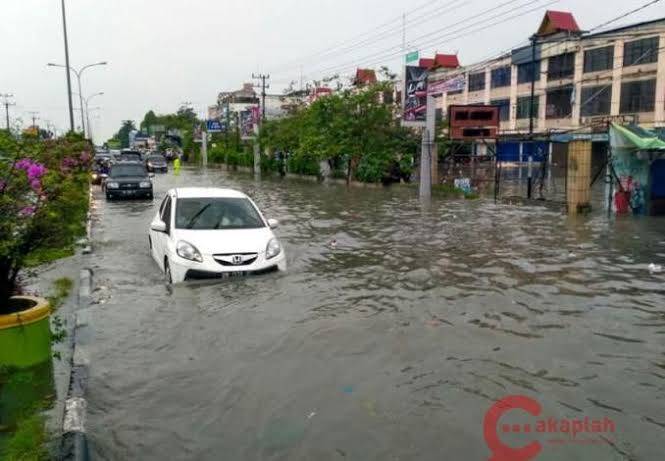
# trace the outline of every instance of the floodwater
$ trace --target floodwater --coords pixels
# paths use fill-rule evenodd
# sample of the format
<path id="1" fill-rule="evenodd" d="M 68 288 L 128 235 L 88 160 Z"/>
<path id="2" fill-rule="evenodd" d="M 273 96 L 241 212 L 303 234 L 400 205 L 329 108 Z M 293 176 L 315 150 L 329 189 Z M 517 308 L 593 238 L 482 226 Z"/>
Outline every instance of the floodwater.
<path id="1" fill-rule="evenodd" d="M 423 207 L 410 188 L 362 189 L 277 179 L 258 181 L 249 175 L 183 170 L 181 176 L 157 176 L 155 202 L 107 202 L 97 195 L 92 263 L 95 274 L 94 340 L 88 394 L 88 429 L 93 459 L 126 460 L 485 460 L 491 455 L 483 436 L 483 417 L 495 401 L 509 395 L 525 395 L 540 402 L 542 418 L 610 418 L 616 428 L 597 443 L 550 443 L 562 434 L 509 434 L 501 439 L 517 447 L 539 439 L 543 445 L 538 460 L 663 460 L 665 449 L 665 274 L 650 274 L 648 263 L 665 264 L 665 220 L 652 218 L 609 220 L 604 213 L 573 219 L 545 209 L 495 205 L 492 200 L 436 201 Z M 277 233 L 288 255 L 289 272 L 211 283 L 183 284 L 168 290 L 148 251 L 147 229 L 163 193 L 170 187 L 206 184 L 239 188 L 252 196 L 268 216 L 281 220 Z M 530 415 L 517 409 L 505 418 L 529 421 Z"/>

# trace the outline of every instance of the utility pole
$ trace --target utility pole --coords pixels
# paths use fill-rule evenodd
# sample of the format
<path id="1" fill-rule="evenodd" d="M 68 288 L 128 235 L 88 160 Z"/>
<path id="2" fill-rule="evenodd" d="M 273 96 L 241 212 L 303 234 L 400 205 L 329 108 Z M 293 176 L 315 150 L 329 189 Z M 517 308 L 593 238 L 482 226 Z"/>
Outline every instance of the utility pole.
<path id="1" fill-rule="evenodd" d="M 3 104 L 5 108 L 6 122 L 6 128 L 8 132 L 10 129 L 9 110 L 9 106 L 12 106 L 16 104 L 12 102 L 10 102 L 10 98 L 14 97 L 13 96 L 12 94 L 0 94 L 0 97 L 3 99 L 2 104 Z"/>
<path id="2" fill-rule="evenodd" d="M 30 114 L 32 121 L 32 127 L 37 128 L 36 121 L 40 118 L 36 116 L 40 113 L 37 111 L 29 111 L 28 114 Z"/>
<path id="3" fill-rule="evenodd" d="M 534 130 L 534 114 L 535 90 L 536 74 L 537 76 L 536 67 L 536 37 L 534 34 L 531 38 L 531 67 L 532 65 L 531 74 L 531 90 L 530 97 L 529 120 L 529 137 L 532 138 Z"/>
<path id="4" fill-rule="evenodd" d="M 540 77 L 540 72 L 537 73 L 536 60 L 536 35 L 531 36 L 531 89 L 530 96 L 529 119 L 529 141 L 531 148 L 531 152 L 529 156 L 527 187 L 527 198 L 532 199 L 532 157 L 535 151 L 535 145 L 533 137 L 534 133 L 534 118 L 535 112 L 534 108 L 535 96 L 535 90 L 536 76 Z M 521 164 L 520 166 L 520 172 L 521 170 Z"/>
<path id="5" fill-rule="evenodd" d="M 64 38 L 65 59 L 67 87 L 68 105 L 69 109 L 70 129 L 71 133 L 75 131 L 74 123 L 73 108 L 72 100 L 71 83 L 70 71 L 69 54 L 67 32 L 66 19 L 65 4 L 65 0 L 61 0 Z"/>
<path id="6" fill-rule="evenodd" d="M 261 88 L 261 93 L 262 103 L 261 101 L 262 116 L 261 120 L 264 121 L 266 117 L 265 101 L 266 97 L 266 89 L 271 87 L 268 83 L 267 85 L 265 81 L 270 79 L 270 75 L 262 74 L 257 74 L 259 75 L 252 74 L 252 78 L 256 80 L 260 80 L 261 81 L 260 85 L 254 85 Z"/>

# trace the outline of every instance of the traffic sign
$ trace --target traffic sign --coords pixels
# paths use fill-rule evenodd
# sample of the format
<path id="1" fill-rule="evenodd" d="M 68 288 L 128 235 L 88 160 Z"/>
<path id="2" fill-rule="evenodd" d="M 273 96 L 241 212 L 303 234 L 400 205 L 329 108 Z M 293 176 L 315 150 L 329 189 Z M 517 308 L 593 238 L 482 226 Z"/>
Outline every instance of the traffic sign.
<path id="1" fill-rule="evenodd" d="M 419 51 L 415 50 L 417 51 L 413 51 L 406 54 L 405 59 L 405 60 L 407 64 L 411 62 L 413 62 L 419 59 Z"/>
<path id="2" fill-rule="evenodd" d="M 217 120 L 207 120 L 207 132 L 210 133 L 219 133 L 223 131 L 221 122 Z"/>

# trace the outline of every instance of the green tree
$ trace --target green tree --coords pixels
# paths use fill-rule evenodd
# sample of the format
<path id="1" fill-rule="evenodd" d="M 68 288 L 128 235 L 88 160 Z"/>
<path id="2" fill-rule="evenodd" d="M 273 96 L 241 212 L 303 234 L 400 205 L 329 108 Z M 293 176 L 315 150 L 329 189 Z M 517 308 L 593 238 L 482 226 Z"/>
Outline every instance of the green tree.
<path id="1" fill-rule="evenodd" d="M 124 120 L 120 129 L 114 136 L 115 139 L 119 140 L 122 148 L 129 148 L 129 136 L 130 132 L 136 130 L 135 122 L 131 120 Z"/>

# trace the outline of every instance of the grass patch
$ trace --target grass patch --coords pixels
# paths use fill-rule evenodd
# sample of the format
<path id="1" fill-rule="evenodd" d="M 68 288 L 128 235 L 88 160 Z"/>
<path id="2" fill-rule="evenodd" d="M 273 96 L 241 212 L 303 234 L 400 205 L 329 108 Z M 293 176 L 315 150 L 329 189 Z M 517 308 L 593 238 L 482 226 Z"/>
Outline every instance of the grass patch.
<path id="1" fill-rule="evenodd" d="M 25 259 L 25 267 L 30 268 L 39 266 L 43 264 L 52 262 L 63 258 L 72 256 L 76 253 L 73 245 L 60 248 L 40 248 L 27 255 Z"/>
<path id="2" fill-rule="evenodd" d="M 19 422 L 15 431 L 7 441 L 5 452 L 2 459 L 9 461 L 40 461 L 49 459 L 49 454 L 46 448 L 47 437 L 44 418 L 39 414 L 33 414 Z"/>
<path id="3" fill-rule="evenodd" d="M 69 295 L 73 286 L 73 280 L 67 277 L 63 277 L 58 279 L 53 282 L 53 293 L 47 298 L 53 310 L 57 309 L 62 303 Z"/>

